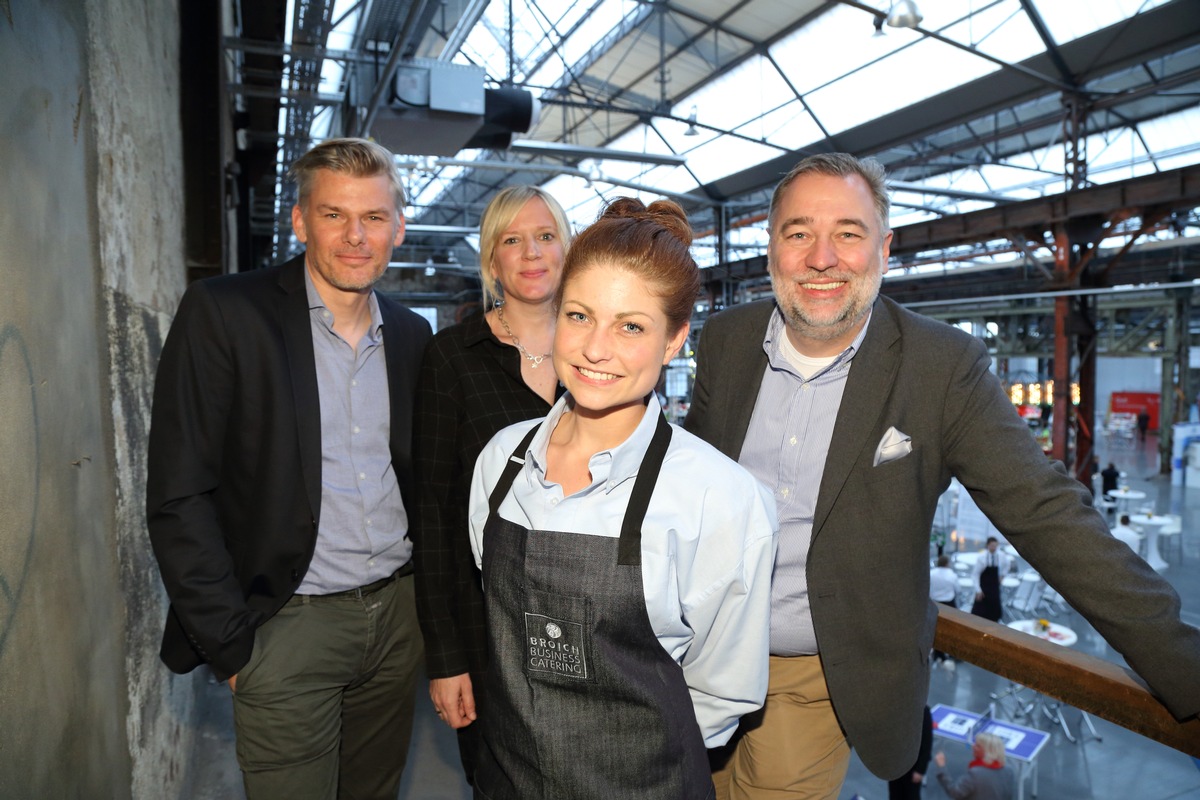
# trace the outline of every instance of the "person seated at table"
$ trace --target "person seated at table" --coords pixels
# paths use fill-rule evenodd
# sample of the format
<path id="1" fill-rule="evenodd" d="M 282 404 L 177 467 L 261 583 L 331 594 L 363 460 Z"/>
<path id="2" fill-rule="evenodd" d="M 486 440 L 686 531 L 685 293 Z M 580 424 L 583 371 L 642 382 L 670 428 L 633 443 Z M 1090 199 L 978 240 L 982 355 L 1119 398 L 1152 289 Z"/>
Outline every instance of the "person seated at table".
<path id="1" fill-rule="evenodd" d="M 933 758 L 938 769 L 937 778 L 947 795 L 955 800 L 1011 800 L 1014 796 L 1014 775 L 1006 765 L 1005 741 L 994 734 L 980 733 L 975 738 L 972 750 L 972 760 L 969 764 L 967 773 L 956 780 L 951 780 L 945 773 L 946 758 L 944 752 L 939 751 Z"/>
<path id="2" fill-rule="evenodd" d="M 702 800 L 715 796 L 706 749 L 726 743 L 743 715 L 761 706 L 768 686 L 770 580 L 775 556 L 776 514 L 772 494 L 741 466 L 692 434 L 666 422 L 654 388 L 686 339 L 701 276 L 689 251 L 691 229 L 679 205 L 619 198 L 574 241 L 565 259 L 552 352 L 554 368 L 567 391 L 544 419 L 518 423 L 499 432 L 483 451 L 475 467 L 469 506 L 471 545 L 482 572 L 489 655 L 480 719 L 483 746 L 475 775 L 476 797 L 494 800 Z"/>
<path id="3" fill-rule="evenodd" d="M 1135 552 L 1139 552 L 1143 536 L 1133 529 L 1130 525 L 1131 521 L 1128 514 L 1122 514 L 1117 525 L 1112 530 L 1113 536 L 1125 543 Z"/>

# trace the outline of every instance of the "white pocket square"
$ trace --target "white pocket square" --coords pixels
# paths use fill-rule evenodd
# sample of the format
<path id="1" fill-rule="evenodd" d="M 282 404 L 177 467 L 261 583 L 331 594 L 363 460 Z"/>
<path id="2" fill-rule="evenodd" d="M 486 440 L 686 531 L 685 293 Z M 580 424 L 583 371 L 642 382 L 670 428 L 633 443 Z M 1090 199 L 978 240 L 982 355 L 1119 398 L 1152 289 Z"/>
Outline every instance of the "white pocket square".
<path id="1" fill-rule="evenodd" d="M 911 437 L 892 426 L 885 433 L 876 449 L 873 466 L 878 466 L 907 456 L 912 450 Z"/>

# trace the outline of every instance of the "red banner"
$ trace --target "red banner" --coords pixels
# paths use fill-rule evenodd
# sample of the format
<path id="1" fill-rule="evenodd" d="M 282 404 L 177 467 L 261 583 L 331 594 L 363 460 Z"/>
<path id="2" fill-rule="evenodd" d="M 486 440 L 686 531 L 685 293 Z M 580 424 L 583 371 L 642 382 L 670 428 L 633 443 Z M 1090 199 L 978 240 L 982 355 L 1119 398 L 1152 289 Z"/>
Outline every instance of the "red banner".
<path id="1" fill-rule="evenodd" d="M 1160 398 L 1159 393 L 1135 392 L 1112 392 L 1110 402 L 1110 413 L 1128 413 L 1136 416 L 1143 408 L 1150 416 L 1149 430 L 1159 430 Z"/>

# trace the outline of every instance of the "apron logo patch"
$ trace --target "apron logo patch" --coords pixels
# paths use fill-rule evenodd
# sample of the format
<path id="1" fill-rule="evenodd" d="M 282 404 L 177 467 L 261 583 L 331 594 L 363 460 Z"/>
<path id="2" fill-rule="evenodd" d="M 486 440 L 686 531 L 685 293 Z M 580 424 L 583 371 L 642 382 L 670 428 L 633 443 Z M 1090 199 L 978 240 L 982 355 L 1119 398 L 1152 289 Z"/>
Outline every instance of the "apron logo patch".
<path id="1" fill-rule="evenodd" d="M 539 614 L 525 613 L 527 637 L 526 670 L 532 673 L 545 673 L 566 677 L 588 679 L 588 667 L 584 641 L 583 624 L 554 618 Z"/>

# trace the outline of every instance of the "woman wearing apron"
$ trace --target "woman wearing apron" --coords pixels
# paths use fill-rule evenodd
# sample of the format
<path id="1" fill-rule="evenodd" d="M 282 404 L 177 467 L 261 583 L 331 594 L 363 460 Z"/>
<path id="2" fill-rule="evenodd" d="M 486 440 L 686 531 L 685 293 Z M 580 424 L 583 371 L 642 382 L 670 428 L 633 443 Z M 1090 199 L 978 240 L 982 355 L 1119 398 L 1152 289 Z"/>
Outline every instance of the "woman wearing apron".
<path id="1" fill-rule="evenodd" d="M 761 706 L 767 683 L 770 582 L 776 524 L 772 497 L 749 473 L 689 433 L 666 423 L 654 392 L 663 368 L 684 344 L 700 277 L 688 250 L 692 234 L 681 208 L 665 200 L 646 206 L 622 197 L 574 241 L 564 266 L 553 352 L 555 370 L 568 391 L 544 419 L 511 426 L 494 437 L 476 464 L 470 499 L 471 544 L 482 569 L 490 660 L 474 796 L 491 800 L 704 800 L 714 795 L 705 749 L 727 742 L 742 715 Z"/>

